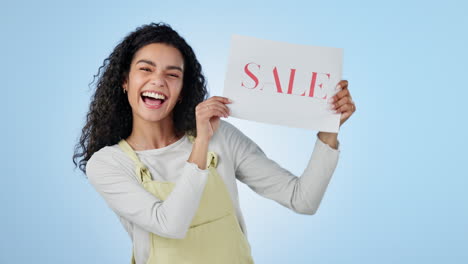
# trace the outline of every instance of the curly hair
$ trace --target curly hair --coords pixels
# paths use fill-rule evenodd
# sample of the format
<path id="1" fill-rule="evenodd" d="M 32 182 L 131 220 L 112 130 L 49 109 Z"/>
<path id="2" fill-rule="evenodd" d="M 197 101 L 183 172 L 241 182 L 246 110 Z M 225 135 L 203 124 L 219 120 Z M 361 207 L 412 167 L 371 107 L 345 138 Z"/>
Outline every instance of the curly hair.
<path id="1" fill-rule="evenodd" d="M 164 23 L 153 23 L 141 26 L 126 36 L 114 49 L 99 68 L 91 84 L 98 78 L 95 92 L 91 99 L 90 107 L 86 117 L 86 122 L 81 132 L 81 136 L 75 147 L 73 162 L 84 174 L 87 162 L 95 152 L 106 146 L 117 144 L 120 140 L 129 136 L 132 130 L 132 111 L 128 99 L 122 88 L 122 84 L 128 76 L 132 59 L 135 53 L 144 46 L 154 43 L 162 43 L 175 47 L 181 52 L 185 66 L 182 91 L 181 92 L 181 102 L 173 108 L 173 121 L 176 134 L 184 133 L 189 135 L 196 136 L 196 130 L 195 107 L 201 102 L 207 98 L 208 94 L 206 87 L 205 77 L 203 76 L 201 66 L 192 49 L 181 36 L 168 25 Z"/>

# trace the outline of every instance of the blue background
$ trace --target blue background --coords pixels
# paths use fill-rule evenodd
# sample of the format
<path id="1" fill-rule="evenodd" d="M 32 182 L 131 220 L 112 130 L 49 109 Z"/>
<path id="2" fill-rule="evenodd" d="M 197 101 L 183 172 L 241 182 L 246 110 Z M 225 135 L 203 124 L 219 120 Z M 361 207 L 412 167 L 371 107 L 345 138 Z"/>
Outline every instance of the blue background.
<path id="1" fill-rule="evenodd" d="M 88 86 L 101 63 L 124 36 L 141 24 L 164 21 L 172 25 L 194 48 L 208 80 L 211 95 L 221 95 L 232 33 L 299 44 L 344 48 L 343 78 L 350 81 L 349 87 L 358 110 L 343 126 L 339 134 L 341 145 L 340 161 L 319 209 L 315 216 L 300 215 L 258 195 L 239 182 L 241 204 L 247 223 L 249 238 L 256 263 L 468 263 L 468 197 L 465 190 L 468 184 L 465 166 L 468 162 L 466 133 L 467 59 L 468 5 L 463 1 L 307 1 L 300 2 L 244 1 L 223 2 L 217 1 L 87 1 L 73 2 L 53 1 L 4 1 L 0 10 L 2 98 L 2 189 L 0 196 L 2 202 L 0 263 L 129 263 L 132 243 L 117 218 L 80 172 L 73 169 L 72 154 L 87 112 L 92 92 Z M 227 118 L 261 146 L 267 155 L 297 175 L 301 174 L 312 152 L 316 132 Z"/>

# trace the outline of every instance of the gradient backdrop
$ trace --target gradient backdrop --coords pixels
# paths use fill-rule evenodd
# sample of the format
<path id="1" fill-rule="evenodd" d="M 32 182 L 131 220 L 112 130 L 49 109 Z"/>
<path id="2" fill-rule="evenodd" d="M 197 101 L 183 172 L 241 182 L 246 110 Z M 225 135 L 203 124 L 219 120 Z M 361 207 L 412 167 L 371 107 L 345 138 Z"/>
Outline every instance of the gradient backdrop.
<path id="1" fill-rule="evenodd" d="M 72 155 L 92 94 L 88 84 L 104 59 L 124 36 L 141 24 L 164 21 L 172 25 L 191 44 L 204 68 L 211 95 L 221 95 L 229 48 L 231 33 L 293 43 L 344 48 L 344 75 L 357 106 L 357 111 L 340 130 L 341 153 L 339 164 L 319 209 L 315 216 L 299 215 L 257 194 L 239 182 L 241 204 L 247 223 L 255 263 L 468 263 L 468 199 L 466 122 L 468 21 L 468 5 L 463 1 L 305 1 L 301 2 L 243 1 L 115 1 L 3 1 L 0 9 L 2 98 L 2 167 L 0 263 L 129 263 L 132 243 L 117 218 L 78 170 L 73 170 Z M 297 175 L 301 174 L 312 152 L 316 132 L 227 118 L 261 146 L 267 155 Z"/>

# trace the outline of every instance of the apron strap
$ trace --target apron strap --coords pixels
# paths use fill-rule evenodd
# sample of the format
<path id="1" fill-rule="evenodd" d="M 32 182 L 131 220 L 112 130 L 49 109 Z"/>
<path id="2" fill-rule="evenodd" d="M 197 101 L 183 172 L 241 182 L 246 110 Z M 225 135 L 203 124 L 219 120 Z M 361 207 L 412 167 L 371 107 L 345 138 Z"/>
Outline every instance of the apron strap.
<path id="1" fill-rule="evenodd" d="M 211 168 L 209 167 L 215 168 L 217 167 L 218 159 L 217 155 L 215 152 L 209 151 L 207 154 L 207 165 L 206 163 L 207 168 Z M 193 144 L 195 140 L 195 137 L 191 135 L 188 135 L 188 137 L 191 143 Z"/>
<path id="2" fill-rule="evenodd" d="M 140 160 L 135 152 L 125 139 L 121 139 L 118 144 L 121 149 L 135 162 L 136 166 L 136 176 L 141 183 L 153 180 L 151 174 L 149 170 Z M 217 168 L 218 158 L 216 152 L 209 151 L 207 154 L 207 168 Z M 188 136 L 191 143 L 194 143 L 196 137 L 189 135 Z"/>
<path id="3" fill-rule="evenodd" d="M 141 183 L 149 181 L 153 180 L 152 179 L 151 174 L 149 170 L 140 160 L 132 148 L 127 142 L 125 139 L 121 139 L 118 144 L 121 149 L 135 162 L 136 166 L 135 170 L 137 178 L 140 182 Z"/>
<path id="4" fill-rule="evenodd" d="M 207 168 L 216 168 L 217 166 L 218 158 L 216 153 L 211 151 L 207 153 Z"/>

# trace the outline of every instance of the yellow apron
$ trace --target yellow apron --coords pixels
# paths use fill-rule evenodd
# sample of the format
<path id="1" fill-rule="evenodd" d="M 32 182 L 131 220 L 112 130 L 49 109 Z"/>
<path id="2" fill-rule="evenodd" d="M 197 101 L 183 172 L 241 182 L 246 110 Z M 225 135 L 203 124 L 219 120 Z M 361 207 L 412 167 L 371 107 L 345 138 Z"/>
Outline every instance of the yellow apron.
<path id="1" fill-rule="evenodd" d="M 217 155 L 213 152 L 208 152 L 207 161 L 208 179 L 203 192 L 198 209 L 193 219 L 185 238 L 181 239 L 173 239 L 160 236 L 150 232 L 150 253 L 146 264 L 183 264 L 187 263 L 194 264 L 253 264 L 250 246 L 240 227 L 231 198 L 223 181 L 216 170 L 217 162 Z M 119 143 L 120 148 L 135 162 L 137 177 L 145 189 L 161 200 L 165 200 L 174 187 L 176 183 L 153 180 L 149 170 L 141 161 L 128 143 L 122 139 Z M 189 136 L 189 140 L 193 143 L 195 137 Z M 133 250 L 131 263 L 135 264 Z"/>

